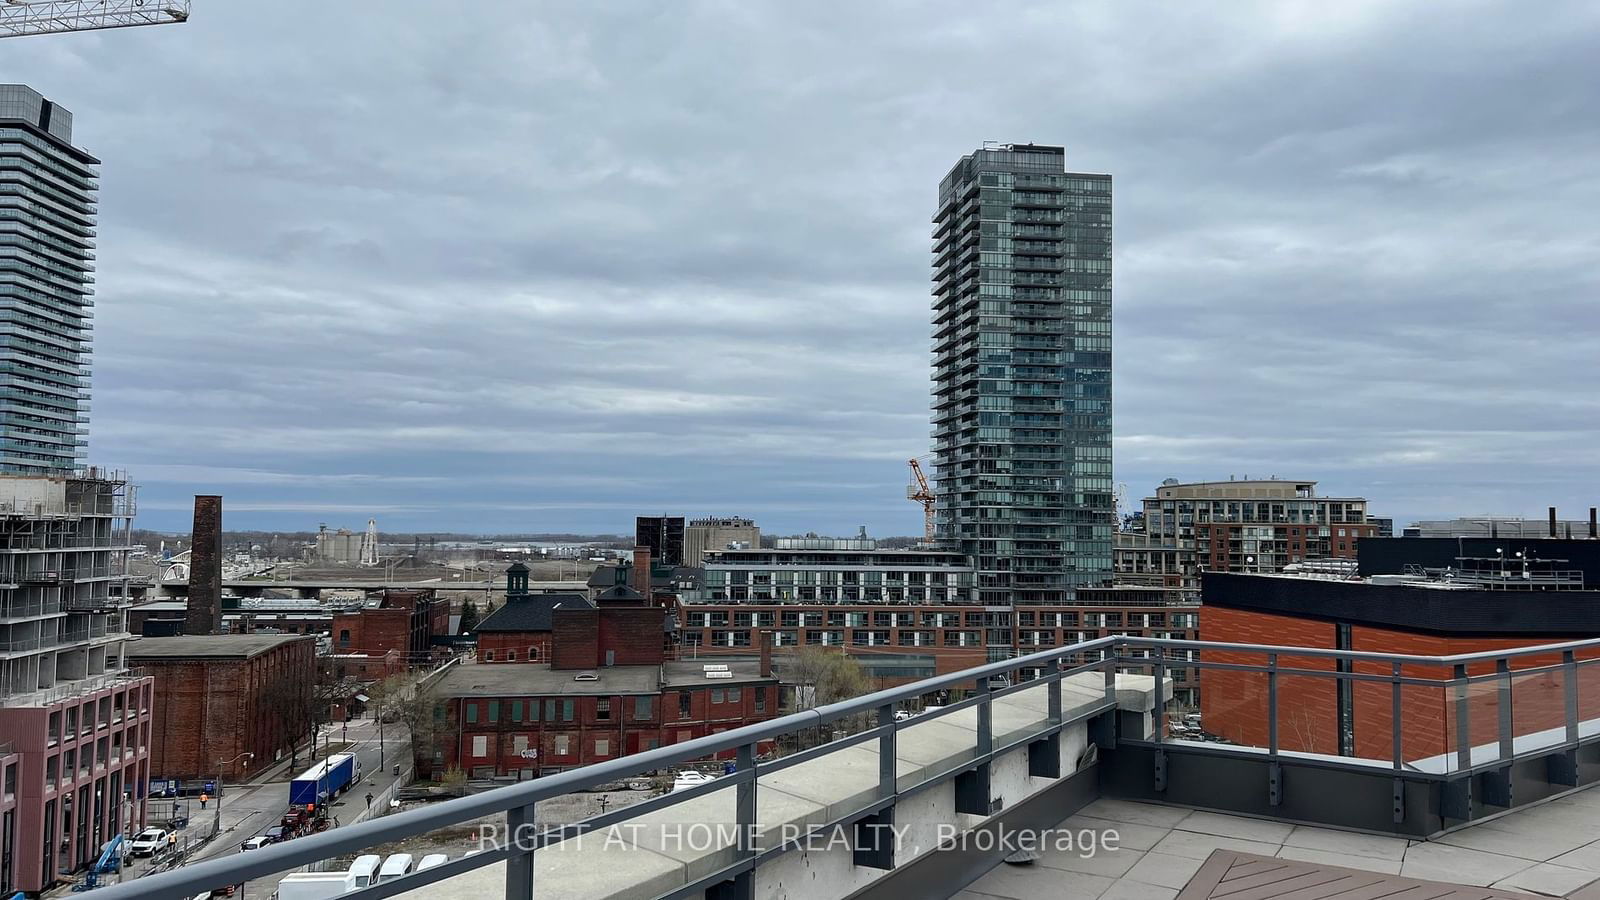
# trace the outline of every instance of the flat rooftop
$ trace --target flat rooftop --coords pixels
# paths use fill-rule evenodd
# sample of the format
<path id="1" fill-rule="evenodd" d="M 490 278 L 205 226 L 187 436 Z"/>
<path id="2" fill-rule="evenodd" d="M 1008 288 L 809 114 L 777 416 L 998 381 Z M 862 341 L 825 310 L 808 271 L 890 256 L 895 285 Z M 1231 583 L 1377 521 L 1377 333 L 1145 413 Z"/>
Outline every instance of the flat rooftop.
<path id="1" fill-rule="evenodd" d="M 463 663 L 445 675 L 434 689 L 436 695 L 444 697 L 492 697 L 530 695 L 574 695 L 653 694 L 660 690 L 660 668 L 654 665 L 599 667 L 591 669 L 552 670 L 547 664 L 527 663 Z M 593 673 L 595 680 L 576 681 L 576 675 Z"/>
<path id="2" fill-rule="evenodd" d="M 1537 895 L 1591 899 L 1600 878 L 1600 791 L 1590 789 L 1571 793 L 1425 842 L 1102 797 L 1056 827 L 1119 836 L 1115 850 L 1102 841 L 1093 856 L 1050 848 L 1032 865 L 1001 864 L 954 895 L 961 900 L 1160 900 L 1197 900 L 1234 895 L 1261 900 L 1315 897 L 1333 900 L 1344 888 L 1367 900 L 1404 895 L 1405 900 L 1445 900 Z M 1223 884 L 1233 866 L 1253 866 L 1236 874 L 1254 881 Z M 1282 869 L 1251 860 L 1250 856 L 1282 861 Z"/>
<path id="3" fill-rule="evenodd" d="M 287 643 L 314 640 L 314 636 L 285 634 L 250 634 L 246 635 L 185 635 L 165 637 L 143 637 L 127 643 L 127 656 L 131 659 L 146 660 L 159 659 L 245 659 L 253 657 Z"/>
<path id="4" fill-rule="evenodd" d="M 443 676 L 435 690 L 436 695 L 446 697 L 480 697 L 573 695 L 655 694 L 663 688 L 702 687 L 731 687 L 764 682 L 776 683 L 776 678 L 759 676 L 759 662 L 675 661 L 659 665 L 598 667 L 591 669 L 551 669 L 547 664 L 525 663 L 464 663 Z M 732 674 L 728 678 L 706 677 L 706 665 L 719 665 Z M 578 680 L 577 675 L 595 675 L 594 680 Z"/>

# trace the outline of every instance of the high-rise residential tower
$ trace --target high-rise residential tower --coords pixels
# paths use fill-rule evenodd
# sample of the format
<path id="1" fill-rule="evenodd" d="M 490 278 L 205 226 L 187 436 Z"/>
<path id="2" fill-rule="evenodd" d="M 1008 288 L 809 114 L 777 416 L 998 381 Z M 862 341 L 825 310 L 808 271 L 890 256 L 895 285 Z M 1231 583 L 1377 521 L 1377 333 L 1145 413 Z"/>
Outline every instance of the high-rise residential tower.
<path id="1" fill-rule="evenodd" d="M 0 472 L 38 474 L 74 469 L 82 462 L 87 418 L 96 213 L 97 159 L 72 144 L 72 114 L 27 86 L 0 83 Z"/>
<path id="2" fill-rule="evenodd" d="M 1111 179 L 1108 175 L 1067 173 L 1061 146 L 989 145 L 962 158 L 941 182 L 933 235 L 933 415 L 940 539 L 975 559 L 982 603 L 995 606 L 1072 603 L 1079 588 L 1111 581 L 1113 530 L 1111 347 Z M 986 639 L 995 656 L 1006 654 L 1011 637 L 997 629 Z"/>
<path id="3" fill-rule="evenodd" d="M 135 493 L 124 473 L 81 465 L 86 427 L 97 160 L 71 144 L 71 114 L 23 85 L 0 85 L 0 776 L 0 896 L 41 891 L 96 860 L 114 834 L 135 832 L 145 819 L 153 681 L 126 666 L 128 575 Z"/>

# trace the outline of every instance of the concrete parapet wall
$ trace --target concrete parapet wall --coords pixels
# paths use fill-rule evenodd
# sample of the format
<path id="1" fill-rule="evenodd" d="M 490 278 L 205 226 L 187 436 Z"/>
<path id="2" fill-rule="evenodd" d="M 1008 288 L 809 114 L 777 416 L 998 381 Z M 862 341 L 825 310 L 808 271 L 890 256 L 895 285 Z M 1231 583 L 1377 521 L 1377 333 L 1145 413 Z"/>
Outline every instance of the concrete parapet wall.
<path id="1" fill-rule="evenodd" d="M 1089 742 L 1089 719 L 1072 722 L 1074 711 L 1094 708 L 1104 697 L 1103 676 L 1094 672 L 1063 681 L 1064 728 L 1059 746 L 1061 778 L 1030 776 L 1027 738 L 1047 723 L 1047 692 L 1043 685 L 995 699 L 992 708 L 994 747 L 1016 746 L 994 758 L 990 766 L 990 795 L 996 806 L 992 817 L 956 813 L 955 779 L 947 777 L 913 790 L 975 758 L 977 712 L 972 707 L 907 725 L 897 734 L 896 773 L 902 795 L 894 805 L 897 867 L 937 850 L 941 840 L 977 827 L 1076 773 Z M 730 786 L 539 851 L 535 857 L 535 896 L 649 900 L 730 866 L 737 858 L 732 843 L 712 836 L 733 833 L 735 790 Z M 875 798 L 879 768 L 877 743 L 867 742 L 757 777 L 757 847 L 765 849 L 862 809 Z M 852 845 L 825 828 L 805 846 L 790 849 L 756 868 L 755 897 L 830 900 L 847 896 L 893 873 L 855 864 Z M 494 864 L 428 888 L 397 895 L 418 900 L 503 896 L 504 864 Z M 1152 677 L 1119 674 L 1116 693 L 1124 735 L 1133 726 L 1149 737 L 1155 701 Z"/>

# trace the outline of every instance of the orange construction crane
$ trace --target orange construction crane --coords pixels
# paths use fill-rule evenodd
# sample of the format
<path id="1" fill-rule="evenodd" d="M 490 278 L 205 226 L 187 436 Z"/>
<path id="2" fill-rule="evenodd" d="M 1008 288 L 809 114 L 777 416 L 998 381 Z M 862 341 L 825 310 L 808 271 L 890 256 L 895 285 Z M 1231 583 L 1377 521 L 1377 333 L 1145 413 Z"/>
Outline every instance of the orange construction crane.
<path id="1" fill-rule="evenodd" d="M 922 504 L 925 516 L 925 541 L 932 542 L 936 538 L 936 496 L 917 459 L 909 459 L 909 467 L 913 481 L 907 487 L 907 498 Z"/>

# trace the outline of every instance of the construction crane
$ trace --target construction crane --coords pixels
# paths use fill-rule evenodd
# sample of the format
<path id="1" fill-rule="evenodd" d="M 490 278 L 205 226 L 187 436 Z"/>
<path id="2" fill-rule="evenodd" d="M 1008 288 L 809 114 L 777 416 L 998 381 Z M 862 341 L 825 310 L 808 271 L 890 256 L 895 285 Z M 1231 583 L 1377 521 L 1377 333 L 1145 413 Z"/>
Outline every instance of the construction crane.
<path id="1" fill-rule="evenodd" d="M 907 498 L 923 505 L 925 518 L 925 540 L 932 543 L 936 537 L 936 496 L 917 458 L 913 458 L 908 461 L 912 480 L 907 489 Z"/>
<path id="2" fill-rule="evenodd" d="M 0 0 L 0 37 L 10 37 L 177 23 L 188 21 L 190 0 Z"/>

